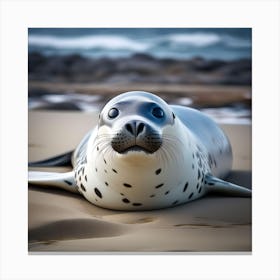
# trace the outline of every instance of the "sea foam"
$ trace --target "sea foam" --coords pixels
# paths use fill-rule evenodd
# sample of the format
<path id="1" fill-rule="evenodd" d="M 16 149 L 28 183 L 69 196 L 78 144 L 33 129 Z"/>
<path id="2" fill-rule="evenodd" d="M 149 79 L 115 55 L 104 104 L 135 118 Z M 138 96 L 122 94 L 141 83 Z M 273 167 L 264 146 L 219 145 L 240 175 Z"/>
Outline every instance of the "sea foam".
<path id="1" fill-rule="evenodd" d="M 33 46 L 50 47 L 60 49 L 90 49 L 94 48 L 115 49 L 127 49 L 137 51 L 145 51 L 149 46 L 148 44 L 127 38 L 119 36 L 108 36 L 104 35 L 73 37 L 72 38 L 68 37 L 44 36 L 39 35 L 31 35 L 28 39 L 28 43 Z"/>

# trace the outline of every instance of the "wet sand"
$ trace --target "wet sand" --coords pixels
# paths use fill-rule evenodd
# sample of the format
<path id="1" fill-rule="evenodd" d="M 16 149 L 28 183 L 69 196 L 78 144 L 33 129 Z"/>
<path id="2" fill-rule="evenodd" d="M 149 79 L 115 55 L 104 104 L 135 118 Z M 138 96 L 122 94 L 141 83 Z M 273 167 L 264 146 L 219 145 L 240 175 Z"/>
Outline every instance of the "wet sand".
<path id="1" fill-rule="evenodd" d="M 29 186 L 28 193 L 29 197 L 28 202 L 29 217 L 28 221 L 29 239 L 29 252 L 107 252 L 124 253 L 138 252 L 244 252 L 251 252 L 252 247 L 251 224 L 251 199 L 211 195 L 184 205 L 161 210 L 130 212 L 115 211 L 99 208 L 89 203 L 83 197 L 62 190 L 50 189 L 34 186 Z M 45 158 L 73 149 L 79 142 L 81 138 L 97 122 L 97 114 L 91 114 L 76 112 L 65 112 L 29 111 L 29 161 Z M 222 125 L 232 142 L 234 158 L 233 170 L 229 176 L 229 181 L 251 188 L 251 125 Z M 67 168 L 52 168 L 51 170 L 63 171 Z"/>

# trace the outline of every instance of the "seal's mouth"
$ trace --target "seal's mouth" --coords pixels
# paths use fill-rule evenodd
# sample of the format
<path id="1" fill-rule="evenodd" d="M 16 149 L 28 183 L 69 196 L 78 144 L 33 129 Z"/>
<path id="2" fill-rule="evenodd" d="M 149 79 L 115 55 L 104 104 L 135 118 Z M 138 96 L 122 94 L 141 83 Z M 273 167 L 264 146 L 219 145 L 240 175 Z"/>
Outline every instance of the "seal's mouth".
<path id="1" fill-rule="evenodd" d="M 147 137 L 147 139 L 142 139 L 141 141 L 137 141 L 134 139 L 128 139 L 130 138 L 123 140 L 119 138 L 123 138 L 121 137 L 114 137 L 116 138 L 112 139 L 111 144 L 112 148 L 118 153 L 123 154 L 125 154 L 129 152 L 143 152 L 147 154 L 152 154 L 158 150 L 161 147 L 162 143 L 162 139 L 159 137 Z"/>
<path id="2" fill-rule="evenodd" d="M 143 152 L 147 154 L 152 154 L 156 151 L 152 151 L 140 146 L 136 145 L 135 145 L 133 146 L 132 146 L 126 149 L 121 152 L 118 153 L 123 154 L 134 153 L 138 153 L 142 152 L 143 154 Z"/>

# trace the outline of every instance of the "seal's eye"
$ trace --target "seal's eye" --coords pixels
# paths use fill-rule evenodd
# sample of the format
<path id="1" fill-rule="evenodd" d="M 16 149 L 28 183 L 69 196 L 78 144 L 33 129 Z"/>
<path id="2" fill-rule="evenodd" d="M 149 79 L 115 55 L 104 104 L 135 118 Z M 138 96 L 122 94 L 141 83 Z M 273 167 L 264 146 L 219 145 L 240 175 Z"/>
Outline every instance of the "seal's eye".
<path id="1" fill-rule="evenodd" d="M 154 109 L 153 107 L 152 113 L 154 117 L 159 118 L 163 118 L 164 117 L 164 113 L 162 109 L 159 107 L 155 107 Z"/>
<path id="2" fill-rule="evenodd" d="M 115 108 L 111 108 L 108 113 L 108 117 L 112 119 L 117 117 L 119 114 L 119 110 Z"/>

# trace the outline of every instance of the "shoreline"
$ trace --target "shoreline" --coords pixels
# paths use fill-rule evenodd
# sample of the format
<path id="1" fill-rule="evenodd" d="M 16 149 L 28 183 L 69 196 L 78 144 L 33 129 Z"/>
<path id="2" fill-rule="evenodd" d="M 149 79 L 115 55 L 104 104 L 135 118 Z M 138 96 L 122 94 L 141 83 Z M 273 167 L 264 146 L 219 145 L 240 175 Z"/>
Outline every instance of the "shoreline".
<path id="1" fill-rule="evenodd" d="M 66 82 L 52 81 L 54 82 L 28 80 L 29 97 L 39 97 L 46 94 L 56 94 L 60 95 L 70 93 L 83 94 L 93 96 L 95 95 L 102 96 L 106 101 L 114 96 L 127 91 L 139 90 L 151 92 L 161 97 L 168 102 L 177 98 L 187 97 L 193 99 L 195 107 L 210 106 L 221 106 L 237 102 L 244 103 L 251 106 L 251 87 L 249 86 L 210 85 L 199 85 L 193 84 L 183 85 L 179 85 L 151 83 L 147 84 L 135 83 L 94 83 L 90 82 L 86 83 Z"/>
<path id="2" fill-rule="evenodd" d="M 164 99 L 167 103 L 191 107 L 199 109 L 220 123 L 232 123 L 236 122 L 241 123 L 251 123 L 251 88 L 247 86 L 197 85 L 186 85 L 142 84 L 116 83 L 112 84 L 94 83 L 73 83 L 57 82 L 29 81 L 29 110 L 50 110 L 57 111 L 61 110 L 68 111 L 96 112 L 101 110 L 108 100 L 120 93 L 129 91 L 140 90 L 154 93 Z"/>

